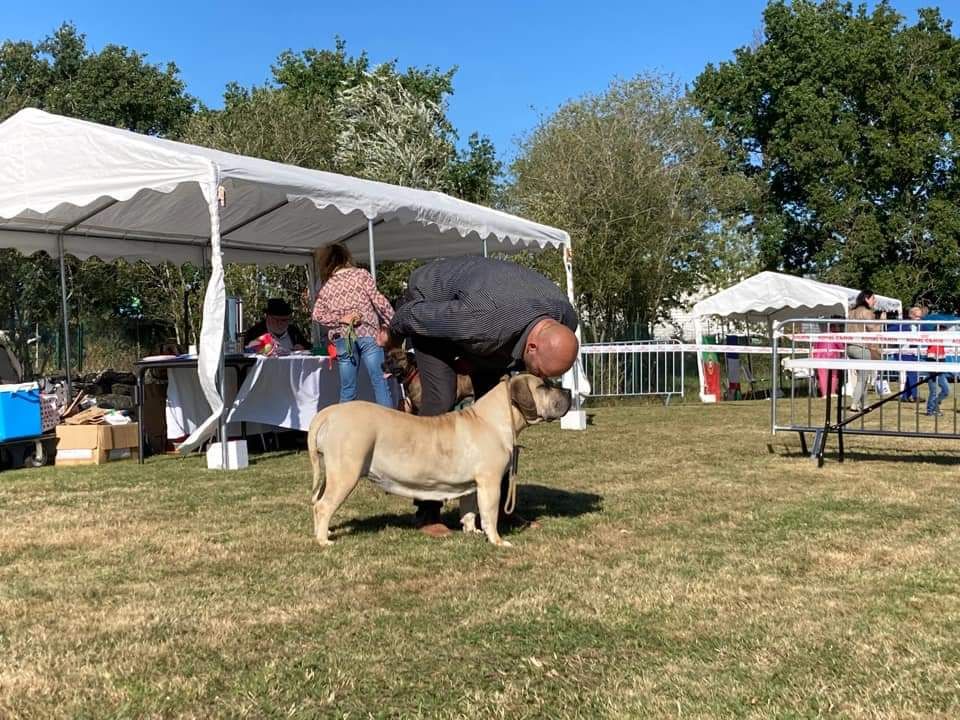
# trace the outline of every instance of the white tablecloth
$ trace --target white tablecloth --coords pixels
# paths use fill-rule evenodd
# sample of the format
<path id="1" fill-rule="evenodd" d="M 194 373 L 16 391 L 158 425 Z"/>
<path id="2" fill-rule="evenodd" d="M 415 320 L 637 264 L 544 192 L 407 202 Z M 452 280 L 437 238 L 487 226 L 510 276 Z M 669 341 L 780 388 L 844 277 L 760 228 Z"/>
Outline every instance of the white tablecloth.
<path id="1" fill-rule="evenodd" d="M 339 376 L 336 363 L 324 357 L 304 356 L 289 356 L 274 358 L 258 357 L 248 372 L 243 386 L 236 392 L 236 375 L 228 369 L 227 381 L 228 434 L 239 435 L 239 422 L 257 423 L 272 427 L 306 430 L 317 410 L 339 401 Z M 190 434 L 211 412 L 199 385 L 196 370 L 192 368 L 169 369 L 166 413 L 168 438 L 175 439 Z M 374 402 L 374 394 L 365 369 L 359 369 L 358 398 Z M 248 433 L 257 433 L 261 428 L 248 426 Z M 396 398 L 397 387 L 391 381 L 391 388 Z"/>

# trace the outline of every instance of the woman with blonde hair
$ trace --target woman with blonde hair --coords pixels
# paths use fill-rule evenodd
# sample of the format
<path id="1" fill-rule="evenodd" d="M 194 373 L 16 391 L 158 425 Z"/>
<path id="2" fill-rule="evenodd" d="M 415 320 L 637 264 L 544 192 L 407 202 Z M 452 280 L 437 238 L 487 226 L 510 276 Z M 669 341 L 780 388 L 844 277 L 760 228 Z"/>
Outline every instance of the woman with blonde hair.
<path id="1" fill-rule="evenodd" d="M 340 375 L 340 403 L 356 399 L 359 366 L 361 361 L 368 372 L 377 403 L 387 407 L 394 407 L 389 386 L 382 370 L 384 351 L 375 341 L 378 331 L 389 323 L 393 316 L 393 309 L 385 297 L 377 290 L 374 279 L 369 272 L 354 265 L 351 253 L 344 245 L 338 243 L 323 248 L 317 255 L 320 285 L 312 315 L 313 320 L 329 329 L 328 334 L 336 349 L 338 368 Z"/>

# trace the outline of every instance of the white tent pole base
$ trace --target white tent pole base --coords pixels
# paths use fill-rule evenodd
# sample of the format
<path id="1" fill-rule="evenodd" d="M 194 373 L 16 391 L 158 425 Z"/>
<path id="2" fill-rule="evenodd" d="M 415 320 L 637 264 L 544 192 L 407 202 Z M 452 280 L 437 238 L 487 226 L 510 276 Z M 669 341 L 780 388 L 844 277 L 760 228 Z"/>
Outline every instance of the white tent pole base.
<path id="1" fill-rule="evenodd" d="M 586 411 L 582 410 L 571 410 L 561 418 L 561 429 L 568 430 L 585 430 L 587 425 Z"/>

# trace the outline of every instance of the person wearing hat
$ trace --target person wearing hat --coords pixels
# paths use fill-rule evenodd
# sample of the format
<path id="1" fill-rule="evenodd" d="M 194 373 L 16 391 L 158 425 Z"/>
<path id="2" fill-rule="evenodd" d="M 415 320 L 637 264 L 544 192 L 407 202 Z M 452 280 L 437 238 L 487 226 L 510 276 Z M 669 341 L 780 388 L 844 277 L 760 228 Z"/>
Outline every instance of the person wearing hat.
<path id="1" fill-rule="evenodd" d="M 268 332 L 273 338 L 277 354 L 289 354 L 290 352 L 308 349 L 309 344 L 304 334 L 297 326 L 290 324 L 291 308 L 285 299 L 277 298 L 270 298 L 264 312 L 264 319 L 251 327 L 244 333 L 244 346 L 249 347 L 257 342 L 260 337 Z"/>

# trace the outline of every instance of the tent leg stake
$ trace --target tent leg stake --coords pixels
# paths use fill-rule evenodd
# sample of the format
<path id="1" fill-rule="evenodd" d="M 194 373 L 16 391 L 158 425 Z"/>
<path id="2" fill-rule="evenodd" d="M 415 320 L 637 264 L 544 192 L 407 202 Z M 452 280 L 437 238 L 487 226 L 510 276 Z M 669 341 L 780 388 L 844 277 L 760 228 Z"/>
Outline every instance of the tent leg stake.
<path id="1" fill-rule="evenodd" d="M 58 237 L 59 259 L 59 265 L 61 292 L 61 306 L 63 323 L 64 339 L 64 365 L 66 384 L 66 400 L 68 404 L 71 402 L 73 394 L 70 364 L 70 355 L 69 322 L 64 249 L 63 235 L 59 233 Z"/>

